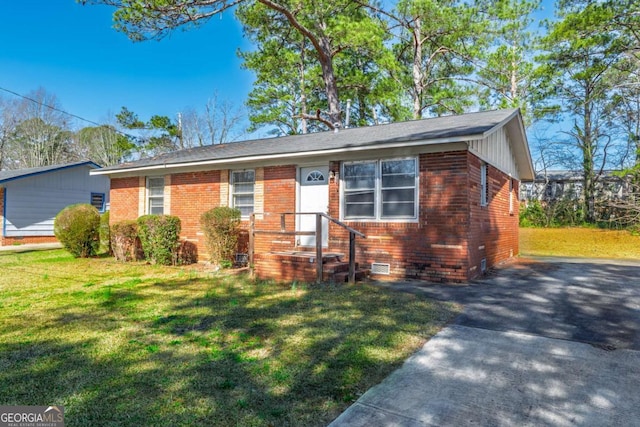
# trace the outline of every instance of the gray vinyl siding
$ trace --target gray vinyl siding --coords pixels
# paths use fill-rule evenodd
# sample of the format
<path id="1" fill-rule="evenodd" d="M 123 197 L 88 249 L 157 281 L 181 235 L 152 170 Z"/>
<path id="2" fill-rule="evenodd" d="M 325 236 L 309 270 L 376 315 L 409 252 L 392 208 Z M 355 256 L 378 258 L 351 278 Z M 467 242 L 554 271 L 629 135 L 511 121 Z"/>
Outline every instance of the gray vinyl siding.
<path id="1" fill-rule="evenodd" d="M 89 176 L 90 167 L 85 165 L 66 169 L 58 170 L 5 183 L 5 221 L 3 227 L 4 236 L 8 237 L 23 236 L 53 236 L 54 217 L 65 207 L 72 204 L 91 202 L 91 193 L 101 193 L 105 195 L 105 207 L 109 201 L 109 179 L 103 176 Z"/>

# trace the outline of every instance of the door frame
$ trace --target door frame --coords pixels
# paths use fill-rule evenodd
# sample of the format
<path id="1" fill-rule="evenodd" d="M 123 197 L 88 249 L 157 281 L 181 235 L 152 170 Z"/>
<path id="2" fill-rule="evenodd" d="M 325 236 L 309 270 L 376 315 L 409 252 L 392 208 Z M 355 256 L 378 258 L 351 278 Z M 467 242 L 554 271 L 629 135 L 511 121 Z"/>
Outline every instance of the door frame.
<path id="1" fill-rule="evenodd" d="M 296 174 L 296 212 L 302 212 L 302 179 L 303 181 L 302 172 L 303 168 L 326 168 L 327 172 L 326 179 L 326 189 L 327 205 L 324 213 L 328 214 L 329 206 L 329 162 L 325 163 L 298 164 Z M 328 220 L 324 219 L 323 222 L 323 227 L 327 231 L 323 233 L 323 240 L 322 244 L 323 248 L 328 248 L 329 227 Z M 301 216 L 296 214 L 295 227 L 296 231 L 300 230 L 301 223 L 300 225 Z M 300 236 L 296 236 L 296 246 L 300 246 Z M 310 246 L 302 246 L 306 248 Z"/>

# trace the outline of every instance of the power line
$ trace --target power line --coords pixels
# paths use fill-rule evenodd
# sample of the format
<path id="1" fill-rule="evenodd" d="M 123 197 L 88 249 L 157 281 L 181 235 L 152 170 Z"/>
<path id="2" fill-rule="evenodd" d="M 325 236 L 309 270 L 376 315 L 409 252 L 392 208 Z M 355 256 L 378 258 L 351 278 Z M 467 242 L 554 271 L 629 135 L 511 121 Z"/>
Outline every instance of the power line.
<path id="1" fill-rule="evenodd" d="M 0 87 L 0 91 L 1 90 L 24 99 L 35 103 L 39 105 L 64 114 L 75 118 L 94 125 L 99 126 L 104 126 L 104 125 L 77 115 L 60 109 L 50 105 L 44 103 L 37 100 L 2 87 Z"/>
<path id="2" fill-rule="evenodd" d="M 80 120 L 94 125 L 99 127 L 108 126 L 102 123 L 99 123 L 82 117 L 77 115 L 47 104 L 37 100 L 0 86 L 0 90 L 29 101 L 50 109 Z M 136 140 L 139 139 L 138 137 L 119 130 L 114 127 L 109 126 L 116 132 L 126 137 L 131 138 Z"/>

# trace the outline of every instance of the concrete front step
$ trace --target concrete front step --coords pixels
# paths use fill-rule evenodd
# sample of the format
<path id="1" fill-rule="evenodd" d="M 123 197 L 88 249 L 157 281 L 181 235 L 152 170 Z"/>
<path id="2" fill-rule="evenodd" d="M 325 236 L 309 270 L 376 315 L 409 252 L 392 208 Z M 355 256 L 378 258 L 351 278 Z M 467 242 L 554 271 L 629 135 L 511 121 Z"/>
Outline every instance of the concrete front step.
<path id="1" fill-rule="evenodd" d="M 273 252 L 262 254 L 256 254 L 254 258 L 254 271 L 259 278 L 272 278 L 283 281 L 300 281 L 315 282 L 317 278 L 316 273 L 316 256 L 315 252 L 300 251 L 284 251 L 280 252 Z M 323 269 L 322 280 L 327 282 L 338 283 L 344 283 L 348 281 L 349 263 L 341 261 L 344 257 L 344 254 L 327 252 L 323 254 Z M 370 270 L 364 268 L 356 263 L 356 280 L 364 280 L 370 276 Z"/>
<path id="2" fill-rule="evenodd" d="M 349 272 L 347 271 L 345 272 L 340 272 L 333 274 L 329 281 L 333 283 L 344 283 L 348 282 L 348 278 Z M 361 281 L 366 281 L 370 276 L 370 269 L 358 269 L 355 273 L 355 278 L 356 282 Z"/>
<path id="3" fill-rule="evenodd" d="M 330 262 L 323 265 L 323 280 L 335 283 L 343 283 L 348 281 L 349 269 L 349 262 Z M 356 281 L 366 280 L 370 275 L 370 269 L 362 268 L 356 262 L 355 267 L 356 271 L 355 276 Z"/>

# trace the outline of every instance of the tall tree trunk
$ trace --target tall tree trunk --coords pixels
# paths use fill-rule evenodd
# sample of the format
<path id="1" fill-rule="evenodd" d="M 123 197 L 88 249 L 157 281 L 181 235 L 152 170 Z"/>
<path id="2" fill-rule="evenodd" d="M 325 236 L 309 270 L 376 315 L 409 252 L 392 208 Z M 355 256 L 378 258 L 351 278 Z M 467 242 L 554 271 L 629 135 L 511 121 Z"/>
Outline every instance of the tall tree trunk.
<path id="1" fill-rule="evenodd" d="M 307 113 L 308 115 L 307 106 L 306 88 L 305 77 L 305 42 L 304 39 L 301 43 L 300 68 L 300 100 L 301 134 L 308 134 L 307 119 Z"/>
<path id="2" fill-rule="evenodd" d="M 424 88 L 423 83 L 424 75 L 422 69 L 422 33 L 421 20 L 418 16 L 415 20 L 412 34 L 414 39 L 414 54 L 412 70 L 413 82 L 413 118 L 418 119 L 422 118 L 422 97 Z"/>
<path id="3" fill-rule="evenodd" d="M 325 92 L 327 99 L 328 112 L 327 113 L 329 122 L 334 126 L 330 127 L 333 129 L 342 125 L 341 112 L 337 84 L 334 72 L 331 45 L 328 37 L 321 37 L 319 40 L 319 45 L 321 49 L 319 53 L 319 58 L 321 66 L 323 79 L 325 86 Z"/>
<path id="4" fill-rule="evenodd" d="M 584 189 L 586 216 L 586 221 L 591 223 L 595 222 L 595 184 L 594 161 L 594 136 L 592 131 L 591 104 L 588 100 L 584 106 L 584 133 L 582 137 L 583 165 L 584 185 Z M 585 99 L 589 99 L 591 93 L 587 86 L 585 93 Z"/>
<path id="5" fill-rule="evenodd" d="M 298 30 L 303 37 L 307 38 L 314 48 L 321 66 L 323 82 L 324 82 L 328 109 L 327 114 L 328 118 L 322 118 L 319 110 L 314 118 L 323 123 L 332 130 L 341 126 L 341 112 L 339 100 L 337 84 L 334 72 L 333 63 L 333 51 L 330 38 L 328 36 L 315 34 L 298 20 L 293 12 L 282 5 L 270 0 L 257 0 L 264 5 L 280 13 L 284 16 L 294 28 Z M 326 25 L 320 21 L 317 25 L 324 29 Z"/>
<path id="6" fill-rule="evenodd" d="M 511 94 L 510 92 L 512 102 L 512 106 L 518 98 L 518 80 L 517 82 L 518 74 L 518 64 L 517 47 L 514 43 L 511 47 L 511 74 L 510 78 L 511 88 Z"/>

